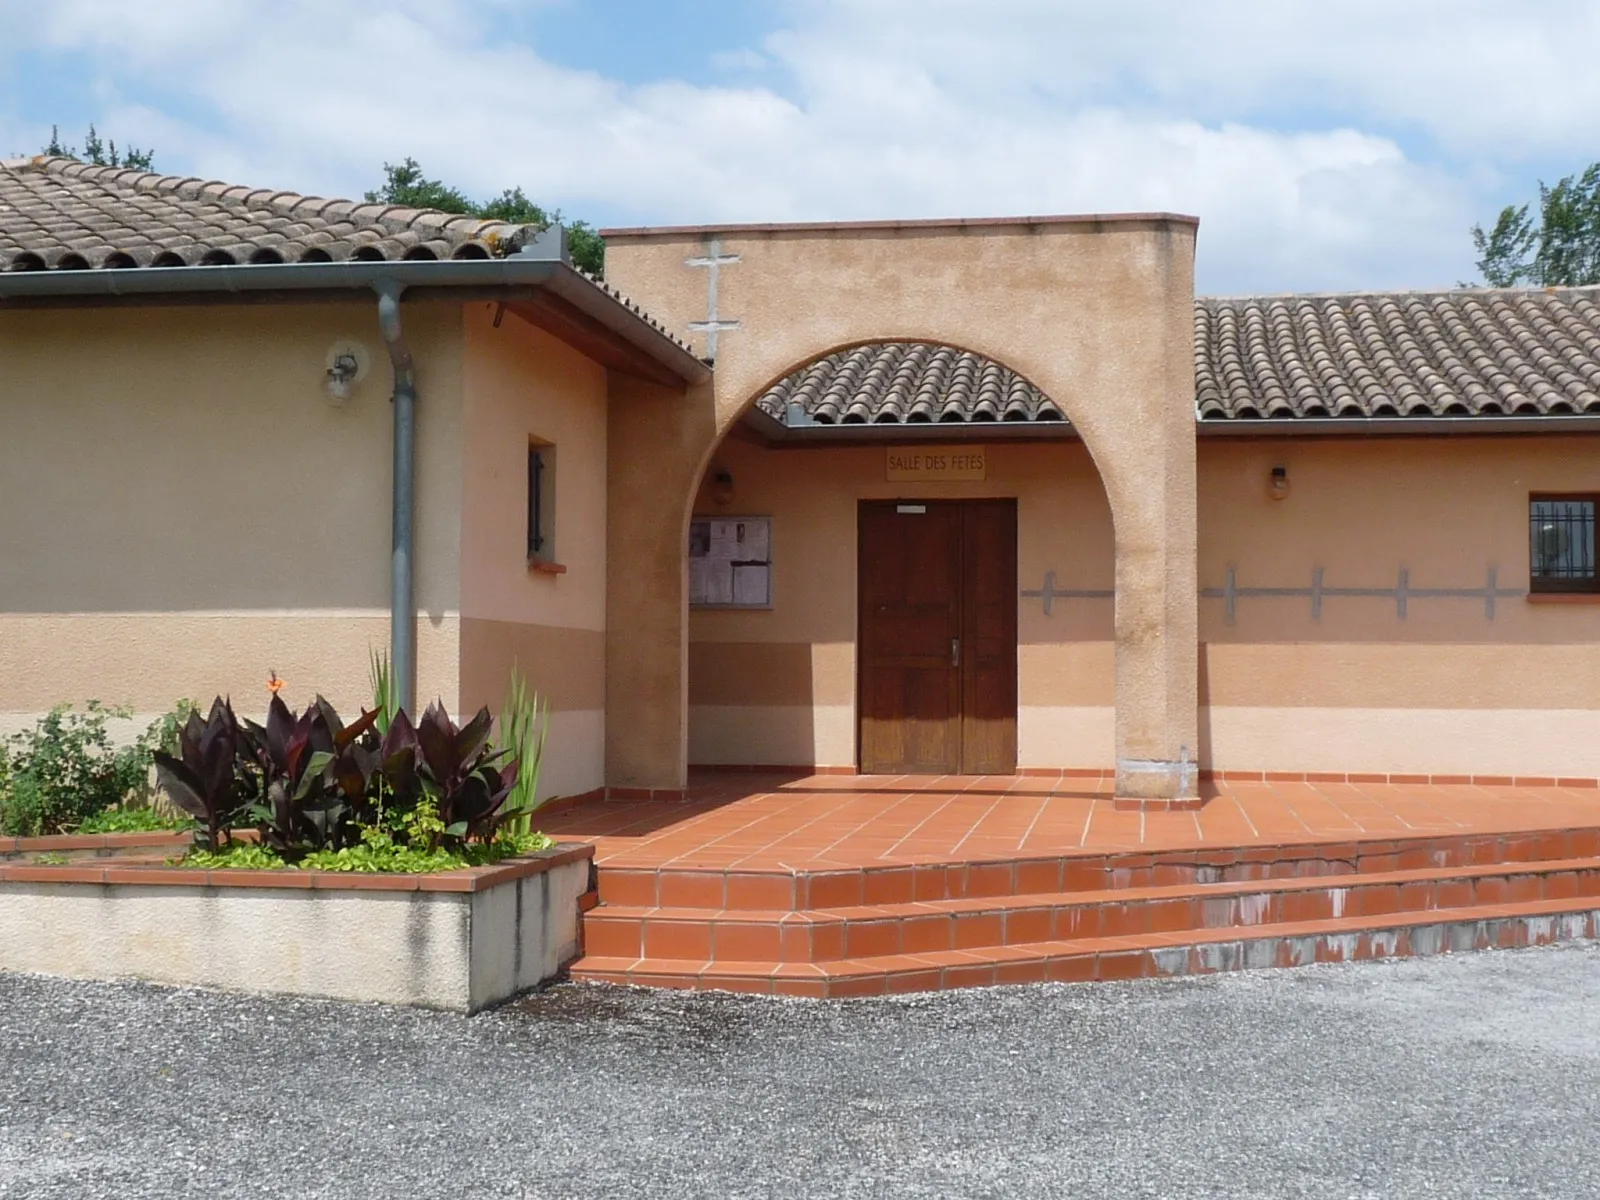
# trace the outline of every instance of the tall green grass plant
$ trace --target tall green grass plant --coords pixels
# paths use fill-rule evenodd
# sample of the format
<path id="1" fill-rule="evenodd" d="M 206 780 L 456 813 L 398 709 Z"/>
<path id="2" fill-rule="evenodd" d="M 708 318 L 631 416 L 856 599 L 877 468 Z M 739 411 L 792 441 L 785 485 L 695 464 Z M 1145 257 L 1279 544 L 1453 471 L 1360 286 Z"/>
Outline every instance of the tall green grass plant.
<path id="1" fill-rule="evenodd" d="M 504 827 L 513 835 L 526 836 L 532 833 L 531 818 L 539 803 L 537 796 L 539 778 L 548 727 L 548 702 L 542 700 L 538 693 L 530 690 L 518 666 L 513 665 L 508 693 L 500 715 L 501 748 L 512 750 L 519 763 L 517 781 L 507 801 L 507 810 L 515 815 L 507 818 Z"/>

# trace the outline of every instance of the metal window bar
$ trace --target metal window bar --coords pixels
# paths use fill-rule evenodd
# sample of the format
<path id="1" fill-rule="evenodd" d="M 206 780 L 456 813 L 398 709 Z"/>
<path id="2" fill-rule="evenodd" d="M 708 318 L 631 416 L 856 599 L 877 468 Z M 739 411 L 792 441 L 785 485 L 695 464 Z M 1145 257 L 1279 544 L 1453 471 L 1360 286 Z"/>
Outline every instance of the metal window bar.
<path id="1" fill-rule="evenodd" d="M 1534 590 L 1591 590 L 1597 587 L 1595 548 L 1596 502 L 1591 498 L 1533 498 L 1529 506 L 1531 585 Z"/>
<path id="2" fill-rule="evenodd" d="M 528 457 L 528 506 L 527 555 L 530 560 L 540 556 L 544 543 L 541 503 L 542 495 L 542 477 L 544 469 L 543 457 L 539 450 L 530 447 Z"/>

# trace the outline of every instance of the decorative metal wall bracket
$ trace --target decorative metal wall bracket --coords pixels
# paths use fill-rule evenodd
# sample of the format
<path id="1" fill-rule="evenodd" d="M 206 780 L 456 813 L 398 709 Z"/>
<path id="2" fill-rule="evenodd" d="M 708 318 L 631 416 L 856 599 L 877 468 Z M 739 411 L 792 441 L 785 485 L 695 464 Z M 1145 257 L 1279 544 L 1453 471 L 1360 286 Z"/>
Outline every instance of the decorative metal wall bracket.
<path id="1" fill-rule="evenodd" d="M 1238 585 L 1236 567 L 1228 566 L 1223 587 L 1204 587 L 1199 593 L 1202 598 L 1224 600 L 1226 622 L 1231 625 L 1236 621 L 1238 602 L 1242 599 L 1269 598 L 1305 598 L 1309 600 L 1311 620 L 1320 622 L 1325 600 L 1329 598 L 1370 598 L 1393 599 L 1398 619 L 1407 620 L 1410 603 L 1415 600 L 1452 599 L 1477 600 L 1483 602 L 1485 619 L 1495 621 L 1498 600 L 1521 598 L 1527 595 L 1526 589 L 1499 587 L 1497 567 L 1487 567 L 1485 585 L 1480 588 L 1462 588 L 1412 587 L 1408 568 L 1400 567 L 1394 587 L 1342 587 L 1325 585 L 1323 567 L 1313 568 L 1310 587 L 1248 587 Z M 1045 572 L 1042 588 L 1021 590 L 1021 598 L 1041 600 L 1044 616 L 1052 616 L 1054 601 L 1068 599 L 1105 599 L 1115 597 L 1112 589 L 1064 589 L 1056 586 L 1056 573 L 1052 570 Z"/>
<path id="2" fill-rule="evenodd" d="M 1237 582 L 1236 569 L 1231 566 L 1227 569 L 1224 588 L 1202 588 L 1200 596 L 1210 599 L 1223 599 L 1225 606 L 1225 620 L 1229 625 L 1235 622 L 1238 600 L 1245 598 L 1283 597 L 1309 598 L 1311 620 L 1320 621 L 1325 598 L 1372 598 L 1391 599 L 1395 602 L 1397 618 L 1406 620 L 1411 600 L 1450 599 L 1482 600 L 1486 620 L 1493 621 L 1496 616 L 1496 601 L 1501 598 L 1520 598 L 1527 594 L 1525 589 L 1505 589 L 1498 586 L 1496 566 L 1487 567 L 1485 585 L 1481 588 L 1420 588 L 1411 586 L 1409 569 L 1399 568 L 1396 586 L 1388 588 L 1364 587 L 1331 587 L 1324 584 L 1324 568 L 1313 568 L 1311 587 L 1240 587 Z"/>
<path id="3" fill-rule="evenodd" d="M 1110 589 L 1099 590 L 1093 589 L 1060 589 L 1055 585 L 1056 576 L 1054 570 L 1045 572 L 1042 588 L 1021 591 L 1020 595 L 1024 598 L 1042 599 L 1043 614 L 1048 617 L 1052 615 L 1054 599 L 1097 599 L 1114 597 L 1114 591 Z"/>

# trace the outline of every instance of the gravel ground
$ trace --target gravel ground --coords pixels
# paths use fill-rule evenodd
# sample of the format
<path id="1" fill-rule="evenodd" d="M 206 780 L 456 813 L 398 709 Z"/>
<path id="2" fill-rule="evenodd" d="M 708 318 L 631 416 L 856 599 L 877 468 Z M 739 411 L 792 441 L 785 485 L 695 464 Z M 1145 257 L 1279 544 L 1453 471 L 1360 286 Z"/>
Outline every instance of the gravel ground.
<path id="1" fill-rule="evenodd" d="M 379 1007 L 0 975 L 0 1197 L 410 1198 L 870 1196 L 989 1197 L 1593 1197 L 1600 1194 L 1599 946 L 1582 946 L 1128 984 L 1020 987 L 886 1000 L 809 1002 L 562 986 L 475 1019 Z"/>

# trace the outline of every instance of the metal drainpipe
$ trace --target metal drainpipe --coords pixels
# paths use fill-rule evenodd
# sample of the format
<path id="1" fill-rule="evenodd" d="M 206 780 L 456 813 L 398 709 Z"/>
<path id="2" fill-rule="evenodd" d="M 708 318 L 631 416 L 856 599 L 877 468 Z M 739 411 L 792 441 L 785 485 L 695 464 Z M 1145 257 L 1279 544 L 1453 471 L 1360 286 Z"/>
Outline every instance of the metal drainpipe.
<path id="1" fill-rule="evenodd" d="M 414 545 L 414 458 L 416 389 L 413 357 L 404 337 L 400 317 L 401 284 L 383 279 L 375 283 L 380 327 L 394 370 L 393 419 L 393 458 L 390 664 L 394 689 L 400 707 L 415 718 L 416 660 L 416 614 L 413 567 Z"/>

